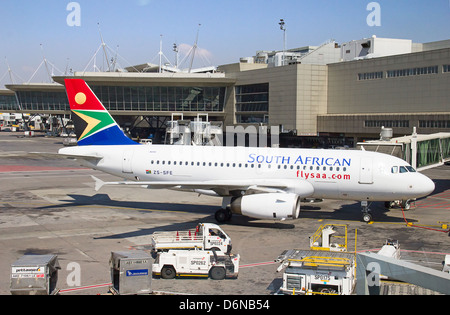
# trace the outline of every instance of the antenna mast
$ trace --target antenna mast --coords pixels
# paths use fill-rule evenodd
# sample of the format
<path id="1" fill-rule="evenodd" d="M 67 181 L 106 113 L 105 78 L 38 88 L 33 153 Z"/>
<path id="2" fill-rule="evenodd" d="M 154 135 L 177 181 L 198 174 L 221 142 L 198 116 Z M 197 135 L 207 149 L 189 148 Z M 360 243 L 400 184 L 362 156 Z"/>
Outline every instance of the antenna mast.
<path id="1" fill-rule="evenodd" d="M 49 77 L 50 82 L 53 82 L 52 77 L 49 70 L 47 60 L 45 56 L 44 49 L 42 44 L 40 44 L 43 56 L 43 61 L 46 68 L 47 73 Z"/>
<path id="2" fill-rule="evenodd" d="M 15 84 L 14 79 L 13 81 L 12 71 L 10 66 L 8 62 L 6 57 L 5 56 L 5 61 L 7 65 L 8 69 L 9 76 L 12 84 Z"/>
<path id="3" fill-rule="evenodd" d="M 108 71 L 111 71 L 110 65 L 107 53 L 106 46 L 105 42 L 104 42 L 100 28 L 100 24 L 98 22 L 97 25 L 98 23 L 98 28 L 101 40 L 101 44 L 105 55 L 106 63 L 107 61 Z"/>
<path id="4" fill-rule="evenodd" d="M 163 56 L 162 47 L 162 39 L 163 35 L 161 33 L 160 36 L 160 44 L 159 59 L 159 73 L 162 73 L 162 54 Z"/>
<path id="5" fill-rule="evenodd" d="M 173 50 L 175 53 L 175 69 L 179 70 L 178 69 L 178 63 L 179 49 L 177 44 L 175 42 L 173 45 Z"/>
<path id="6" fill-rule="evenodd" d="M 195 55 L 198 44 L 199 32 L 201 24 L 198 24 L 198 28 L 196 38 L 194 45 L 192 49 L 192 53 L 190 63 L 189 69 L 189 73 L 191 73 L 192 68 Z"/>

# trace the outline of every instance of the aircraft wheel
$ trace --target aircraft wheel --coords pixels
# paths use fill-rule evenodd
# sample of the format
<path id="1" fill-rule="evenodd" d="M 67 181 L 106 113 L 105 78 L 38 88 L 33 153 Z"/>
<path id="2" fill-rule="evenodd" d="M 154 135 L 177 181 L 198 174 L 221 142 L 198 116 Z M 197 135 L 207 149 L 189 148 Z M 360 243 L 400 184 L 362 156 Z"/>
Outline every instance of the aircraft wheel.
<path id="1" fill-rule="evenodd" d="M 220 209 L 216 211 L 215 216 L 216 221 L 220 223 L 223 223 L 230 220 L 231 218 L 231 211 L 230 211 L 226 209 Z"/>
<path id="2" fill-rule="evenodd" d="M 364 213 L 362 218 L 363 222 L 369 223 L 368 222 L 372 221 L 372 215 L 369 213 Z"/>
<path id="3" fill-rule="evenodd" d="M 401 203 L 401 207 L 406 211 L 411 209 L 411 205 L 410 200 L 405 200 L 407 201 L 402 201 Z"/>
<path id="4" fill-rule="evenodd" d="M 227 207 L 226 210 L 226 221 L 230 221 L 232 217 L 232 213 L 230 207 Z"/>

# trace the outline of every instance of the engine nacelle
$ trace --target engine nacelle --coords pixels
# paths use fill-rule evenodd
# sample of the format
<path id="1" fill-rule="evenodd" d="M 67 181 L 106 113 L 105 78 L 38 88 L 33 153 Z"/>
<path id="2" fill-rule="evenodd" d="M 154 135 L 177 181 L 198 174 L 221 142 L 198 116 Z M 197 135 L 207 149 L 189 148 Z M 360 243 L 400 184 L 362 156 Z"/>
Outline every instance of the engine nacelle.
<path id="1" fill-rule="evenodd" d="M 289 193 L 266 193 L 260 194 L 245 195 L 234 200 L 231 204 L 231 209 L 232 213 L 241 214 L 250 217 L 260 219 L 291 220 L 298 219 L 300 212 L 300 198 L 298 195 Z"/>

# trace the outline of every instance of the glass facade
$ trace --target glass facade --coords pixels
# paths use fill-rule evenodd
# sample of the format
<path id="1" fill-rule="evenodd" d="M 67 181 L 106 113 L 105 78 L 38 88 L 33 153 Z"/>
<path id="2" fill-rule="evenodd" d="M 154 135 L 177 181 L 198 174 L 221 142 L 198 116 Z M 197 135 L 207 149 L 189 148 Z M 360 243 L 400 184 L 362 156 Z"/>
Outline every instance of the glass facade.
<path id="1" fill-rule="evenodd" d="M 127 111 L 162 111 L 173 112 L 177 111 L 200 112 L 223 112 L 225 99 L 226 87 L 171 87 L 115 86 L 91 86 L 93 91 L 108 110 Z"/>
<path id="2" fill-rule="evenodd" d="M 225 99 L 226 87 L 173 87 L 111 86 L 91 86 L 92 90 L 108 110 L 123 111 L 162 111 L 173 112 L 177 111 L 208 112 L 223 112 Z M 23 110 L 44 111 L 66 111 L 70 110 L 65 90 L 61 92 L 27 91 L 17 91 L 16 93 Z"/>
<path id="3" fill-rule="evenodd" d="M 15 111 L 19 109 L 19 108 L 16 97 L 13 93 L 13 95 L 0 95 L 0 111 Z"/>
<path id="4" fill-rule="evenodd" d="M 38 110 L 47 111 L 66 111 L 70 110 L 68 100 L 65 91 L 61 92 L 55 92 L 33 91 L 17 91 L 16 94 L 21 107 L 25 111 L 30 110 L 34 111 Z"/>
<path id="5" fill-rule="evenodd" d="M 269 84 L 267 83 L 260 84 L 236 86 L 235 90 L 236 94 L 236 119 L 237 123 L 268 123 L 269 105 Z"/>
<path id="6" fill-rule="evenodd" d="M 441 159 L 440 139 L 433 139 L 431 140 L 423 141 L 417 143 L 417 166 L 418 168 L 434 164 L 439 163 Z"/>

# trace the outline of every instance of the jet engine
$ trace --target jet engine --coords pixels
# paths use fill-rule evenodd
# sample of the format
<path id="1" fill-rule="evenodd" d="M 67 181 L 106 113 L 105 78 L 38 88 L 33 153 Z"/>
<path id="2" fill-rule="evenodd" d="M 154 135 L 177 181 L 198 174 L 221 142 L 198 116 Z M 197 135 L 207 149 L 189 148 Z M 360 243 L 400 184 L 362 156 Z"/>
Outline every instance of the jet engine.
<path id="1" fill-rule="evenodd" d="M 300 211 L 300 198 L 298 195 L 289 193 L 265 193 L 261 194 L 255 194 L 242 196 L 232 201 L 231 205 L 231 213 L 240 214 L 250 217 L 260 219 L 291 220 L 298 219 Z"/>

